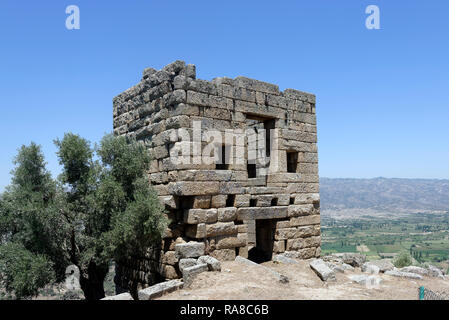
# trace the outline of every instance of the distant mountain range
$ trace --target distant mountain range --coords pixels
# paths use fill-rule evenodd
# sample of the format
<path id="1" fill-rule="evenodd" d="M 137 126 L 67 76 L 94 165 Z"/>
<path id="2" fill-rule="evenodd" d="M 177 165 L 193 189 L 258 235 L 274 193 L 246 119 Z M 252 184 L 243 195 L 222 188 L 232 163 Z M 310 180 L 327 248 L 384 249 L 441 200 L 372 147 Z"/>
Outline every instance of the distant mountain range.
<path id="1" fill-rule="evenodd" d="M 337 179 L 329 178 L 320 178 L 320 185 L 321 207 L 324 210 L 361 209 L 370 209 L 382 211 L 408 210 L 439 211 L 449 211 L 449 180 L 429 179 L 410 179 L 388 178 L 360 179 L 351 179 L 341 178 Z"/>

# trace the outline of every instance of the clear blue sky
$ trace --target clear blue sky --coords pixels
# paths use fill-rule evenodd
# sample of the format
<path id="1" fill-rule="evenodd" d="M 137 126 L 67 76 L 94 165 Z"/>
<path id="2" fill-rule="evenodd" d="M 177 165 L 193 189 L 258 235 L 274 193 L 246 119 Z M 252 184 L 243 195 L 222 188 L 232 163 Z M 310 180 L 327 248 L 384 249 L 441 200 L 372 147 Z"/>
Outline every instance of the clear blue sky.
<path id="1" fill-rule="evenodd" d="M 103 134 L 112 130 L 112 98 L 139 81 L 144 67 L 160 68 L 178 58 L 197 65 L 197 77 L 208 80 L 220 76 L 234 77 L 240 75 L 278 84 L 281 89 L 292 88 L 315 93 L 317 100 L 320 175 L 330 177 L 402 177 L 449 178 L 449 1 L 382 1 L 327 0 L 293 1 L 132 1 L 72 0 L 34 1 L 2 0 L 0 4 L 0 135 L 1 139 L 0 176 L 0 190 L 9 183 L 12 158 L 20 145 L 34 141 L 42 145 L 50 168 L 55 175 L 59 172 L 53 140 L 68 131 L 78 133 L 92 141 L 98 141 Z M 81 29 L 68 31 L 65 27 L 65 7 L 72 4 L 78 5 L 81 12 Z M 365 25 L 365 9 L 370 3 L 380 7 L 381 30 L 366 30 Z"/>

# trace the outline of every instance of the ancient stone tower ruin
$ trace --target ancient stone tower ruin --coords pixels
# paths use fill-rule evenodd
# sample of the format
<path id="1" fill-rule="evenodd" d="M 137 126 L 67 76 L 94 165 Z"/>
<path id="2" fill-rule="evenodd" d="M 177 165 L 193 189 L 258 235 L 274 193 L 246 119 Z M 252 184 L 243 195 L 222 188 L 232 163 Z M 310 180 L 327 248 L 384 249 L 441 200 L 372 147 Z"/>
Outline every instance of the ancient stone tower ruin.
<path id="1" fill-rule="evenodd" d="M 280 91 L 277 85 L 242 77 L 232 79 L 224 77 L 208 81 L 196 79 L 195 67 L 178 60 L 160 70 L 144 69 L 142 81 L 113 99 L 113 121 L 115 134 L 131 136 L 145 143 L 152 157 L 149 178 L 166 208 L 170 223 L 162 242 L 149 249 L 147 254 L 119 262 L 117 270 L 120 286 L 126 287 L 137 284 L 144 287 L 157 281 L 182 277 L 179 266 L 180 259 L 207 254 L 222 260 L 233 260 L 238 255 L 260 262 L 270 260 L 273 254 L 284 253 L 292 257 L 306 259 L 320 256 L 320 222 L 316 116 L 314 95 L 291 89 Z"/>

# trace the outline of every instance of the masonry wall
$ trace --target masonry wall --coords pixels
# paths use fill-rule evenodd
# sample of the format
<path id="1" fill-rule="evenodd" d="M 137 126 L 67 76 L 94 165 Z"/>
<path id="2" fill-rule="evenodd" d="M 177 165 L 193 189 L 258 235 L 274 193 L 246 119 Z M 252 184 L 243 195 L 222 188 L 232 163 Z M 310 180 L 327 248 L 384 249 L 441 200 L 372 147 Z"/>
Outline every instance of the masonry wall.
<path id="1" fill-rule="evenodd" d="M 271 253 L 285 253 L 289 256 L 304 259 L 320 256 L 320 220 L 316 117 L 314 95 L 291 89 L 282 91 L 275 85 L 243 77 L 232 79 L 223 77 L 208 81 L 196 79 L 195 66 L 176 61 L 160 70 L 149 68 L 144 70 L 141 82 L 113 99 L 114 134 L 127 135 L 145 143 L 152 157 L 149 179 L 166 208 L 171 221 L 161 244 L 157 244 L 144 256 L 132 257 L 127 261 L 121 261 L 117 267 L 118 283 L 125 288 L 138 284 L 143 287 L 163 279 L 172 279 L 181 277 L 179 266 L 180 255 L 175 251 L 175 245 L 192 241 L 204 243 L 204 252 L 221 260 L 234 260 L 236 255 L 247 257 L 252 248 L 257 246 L 258 232 L 260 242 L 268 236 L 271 240 Z M 183 141 L 178 129 L 183 128 L 193 137 L 193 120 L 201 121 L 202 130 L 246 129 L 267 123 L 278 130 L 271 143 L 276 149 L 271 149 L 269 166 L 256 165 L 256 177 L 249 179 L 248 152 L 246 148 L 242 159 L 237 159 L 235 151 L 230 165 L 223 169 L 218 170 L 215 163 L 207 164 L 201 163 L 173 164 L 169 155 L 181 147 L 193 149 L 193 142 Z M 209 142 L 202 137 L 202 147 Z"/>

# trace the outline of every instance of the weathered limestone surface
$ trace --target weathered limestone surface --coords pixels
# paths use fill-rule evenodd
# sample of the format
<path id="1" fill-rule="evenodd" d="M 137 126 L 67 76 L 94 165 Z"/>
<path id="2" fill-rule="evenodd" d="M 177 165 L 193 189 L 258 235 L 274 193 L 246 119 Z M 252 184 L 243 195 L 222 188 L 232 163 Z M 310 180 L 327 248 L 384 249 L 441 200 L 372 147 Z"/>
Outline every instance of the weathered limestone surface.
<path id="1" fill-rule="evenodd" d="M 134 300 L 131 295 L 132 294 L 127 293 L 124 293 L 120 294 L 112 296 L 108 296 L 100 300 Z"/>
<path id="2" fill-rule="evenodd" d="M 166 279 L 180 278 L 186 270 L 197 266 L 202 260 L 209 268 L 217 269 L 216 265 L 203 256 L 213 257 L 219 261 L 229 261 L 239 257 L 248 258 L 253 247 L 262 248 L 269 257 L 281 253 L 284 261 L 291 259 L 307 259 L 319 257 L 321 252 L 320 207 L 316 118 L 315 95 L 292 89 L 280 90 L 277 85 L 240 76 L 233 79 L 222 77 L 207 81 L 196 78 L 196 67 L 183 61 L 176 61 L 158 70 L 146 68 L 139 83 L 113 98 L 113 120 L 114 134 L 136 139 L 144 144 L 151 156 L 149 179 L 166 210 L 170 223 L 160 244 L 156 244 L 143 256 L 136 256 L 120 262 L 117 267 L 120 286 L 126 289 L 137 286 L 145 287 L 159 281 L 161 276 Z M 232 132 L 231 139 L 215 143 L 208 154 L 205 150 L 212 140 L 208 134 L 213 130 L 222 134 Z M 226 159 L 225 163 L 216 163 L 217 156 Z M 256 154 L 256 162 L 250 159 L 250 154 Z M 196 134 L 200 143 L 192 142 Z M 249 141 L 257 142 L 258 150 Z M 198 123 L 202 127 L 197 131 Z"/>
<path id="3" fill-rule="evenodd" d="M 201 263 L 187 268 L 184 268 L 182 273 L 184 282 L 185 283 L 185 287 L 189 287 L 192 284 L 194 277 L 200 273 L 205 272 L 209 270 L 208 266 L 209 265 L 205 263 Z"/>
<path id="4" fill-rule="evenodd" d="M 390 270 L 385 272 L 386 275 L 390 275 L 396 277 L 407 278 L 421 280 L 422 278 L 422 276 L 418 274 L 409 272 L 405 272 L 397 270 Z"/>
<path id="5" fill-rule="evenodd" d="M 198 242 L 193 242 L 193 241 L 188 243 L 180 244 L 175 245 L 175 249 L 176 255 L 179 258 L 193 258 L 202 256 L 204 253 L 205 247 L 204 243 Z"/>
<path id="6" fill-rule="evenodd" d="M 336 281 L 336 277 L 334 271 L 331 270 L 322 259 L 316 259 L 312 261 L 309 264 L 312 270 L 319 276 L 321 280 L 326 281 Z"/>
<path id="7" fill-rule="evenodd" d="M 394 266 L 392 262 L 386 259 L 383 259 L 379 260 L 372 260 L 367 262 L 362 265 L 362 272 L 365 272 L 365 269 L 369 269 L 370 266 L 374 266 L 378 268 L 380 273 L 381 272 L 384 273 L 384 272 L 395 269 L 394 268 Z"/>
<path id="8" fill-rule="evenodd" d="M 183 282 L 179 280 L 170 280 L 172 281 L 163 282 L 147 288 L 142 290 L 138 291 L 138 299 L 141 300 L 150 300 L 159 297 L 163 295 L 177 290 L 182 288 L 183 286 Z"/>

